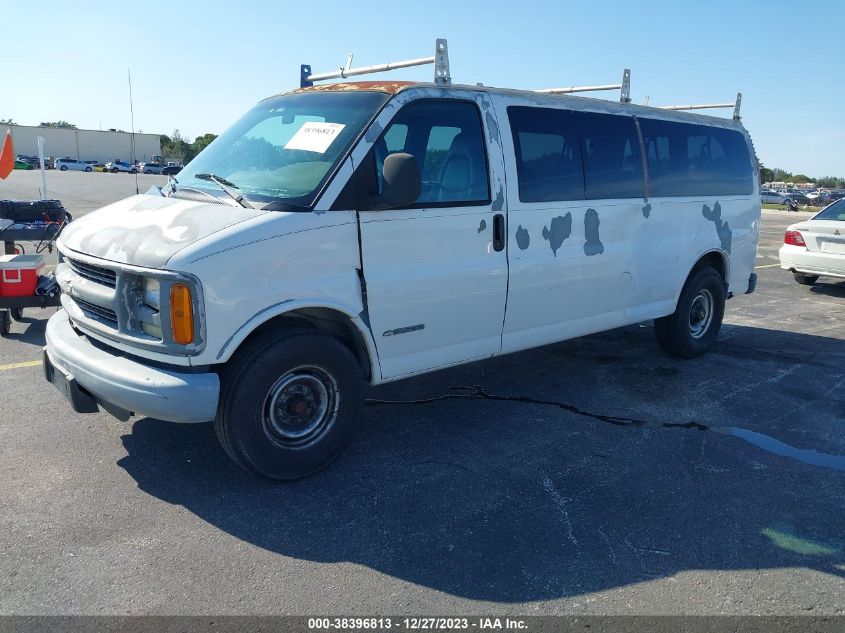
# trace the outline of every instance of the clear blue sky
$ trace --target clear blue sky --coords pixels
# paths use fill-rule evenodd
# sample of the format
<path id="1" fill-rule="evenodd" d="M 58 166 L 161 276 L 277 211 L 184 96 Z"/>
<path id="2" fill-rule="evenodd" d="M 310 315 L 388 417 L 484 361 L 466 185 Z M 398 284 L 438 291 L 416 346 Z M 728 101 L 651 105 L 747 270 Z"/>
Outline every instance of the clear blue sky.
<path id="1" fill-rule="evenodd" d="M 342 66 L 348 52 L 355 52 L 355 66 L 432 54 L 434 37 L 448 37 L 454 82 L 522 88 L 618 82 L 624 67 L 632 68 L 632 98 L 639 104 L 647 94 L 652 105 L 733 100 L 736 92 L 743 91 L 743 120 L 753 137 L 760 159 L 767 165 L 816 176 L 845 174 L 845 4 L 842 0 L 782 1 L 711 0 L 704 2 L 501 1 L 309 0 L 305 2 L 217 1 L 28 2 L 3 0 L 0 15 L 0 116 L 24 124 L 63 119 L 85 128 L 130 128 L 126 68 L 132 69 L 136 130 L 170 134 L 176 128 L 189 139 L 206 132 L 219 133 L 262 97 L 298 86 L 298 64 L 308 62 L 318 71 Z M 431 66 L 390 73 L 396 79 L 431 80 Z"/>

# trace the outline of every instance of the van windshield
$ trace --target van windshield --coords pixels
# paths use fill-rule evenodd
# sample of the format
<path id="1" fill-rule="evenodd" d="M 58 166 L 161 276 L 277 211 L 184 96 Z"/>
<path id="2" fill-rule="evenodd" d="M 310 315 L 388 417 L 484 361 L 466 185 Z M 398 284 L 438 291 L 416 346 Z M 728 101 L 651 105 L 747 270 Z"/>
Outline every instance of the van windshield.
<path id="1" fill-rule="evenodd" d="M 378 92 L 357 91 L 353 92 L 313 92 L 280 96 L 262 101 L 186 165 L 177 176 L 176 189 L 172 196 L 190 195 L 190 190 L 200 190 L 218 197 L 224 195 L 214 183 L 198 178 L 197 174 L 212 174 L 235 185 L 246 199 L 259 207 L 279 200 L 302 208 L 312 205 L 321 185 L 357 136 L 391 95 Z"/>

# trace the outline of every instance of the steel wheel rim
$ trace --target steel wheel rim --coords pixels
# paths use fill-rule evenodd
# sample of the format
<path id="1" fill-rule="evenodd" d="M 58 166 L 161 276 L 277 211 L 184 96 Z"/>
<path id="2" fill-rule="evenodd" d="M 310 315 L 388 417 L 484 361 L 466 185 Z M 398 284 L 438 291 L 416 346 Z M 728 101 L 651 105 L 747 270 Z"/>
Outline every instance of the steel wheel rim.
<path id="1" fill-rule="evenodd" d="M 693 338 L 699 339 L 706 334 L 712 321 L 714 300 L 710 291 L 706 289 L 701 289 L 692 302 L 689 313 L 689 323 L 690 333 Z"/>
<path id="2" fill-rule="evenodd" d="M 336 421 L 340 402 L 340 393 L 335 379 L 328 371 L 321 367 L 313 366 L 300 366 L 289 371 L 273 383 L 265 398 L 262 409 L 262 419 L 264 432 L 268 439 L 275 444 L 284 448 L 300 448 L 313 444 L 326 434 Z"/>

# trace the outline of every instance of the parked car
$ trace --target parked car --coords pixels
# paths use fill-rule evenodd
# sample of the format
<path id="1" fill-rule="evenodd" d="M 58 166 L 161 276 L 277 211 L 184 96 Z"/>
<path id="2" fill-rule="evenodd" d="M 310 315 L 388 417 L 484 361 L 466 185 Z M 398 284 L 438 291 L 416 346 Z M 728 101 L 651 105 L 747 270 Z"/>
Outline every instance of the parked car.
<path id="1" fill-rule="evenodd" d="M 845 279 L 845 200 L 839 200 L 830 205 L 808 220 L 789 226 L 785 232 L 784 243 L 779 252 L 781 268 L 791 271 L 796 281 L 803 285 L 813 285 L 821 275 Z"/>
<path id="2" fill-rule="evenodd" d="M 33 170 L 34 166 L 30 162 L 22 160 L 16 159 L 14 162 L 14 169 L 25 170 Z"/>
<path id="3" fill-rule="evenodd" d="M 177 422 L 214 422 L 223 448 L 239 466 L 267 478 L 289 479 L 312 474 L 336 458 L 353 436 L 363 411 L 365 387 L 653 319 L 658 343 L 668 352 L 686 359 L 704 354 L 716 340 L 728 297 L 754 291 L 760 205 L 750 138 L 739 121 L 636 107 L 636 123 L 629 105 L 541 95 L 535 92 L 452 85 L 447 91 L 413 84 L 361 90 L 342 84 L 263 99 L 243 120 L 200 153 L 163 197 L 160 192 L 113 203 L 68 225 L 57 243 L 63 259 L 56 269 L 65 308 L 52 316 L 46 328 L 45 375 L 81 413 L 103 409 L 125 420 L 133 414 Z M 639 162 L 625 160 L 630 148 L 655 146 L 666 138 L 667 160 L 644 173 Z M 687 148 L 702 140 L 726 153 L 716 160 L 702 155 L 701 176 L 689 177 Z"/>
<path id="4" fill-rule="evenodd" d="M 807 206 L 811 204 L 812 200 L 805 194 L 797 191 L 793 191 L 787 194 L 788 199 L 799 205 L 803 206 Z"/>
<path id="5" fill-rule="evenodd" d="M 168 165 L 163 167 L 160 173 L 164 175 L 175 175 L 180 173 L 182 166 L 178 165 Z"/>
<path id="6" fill-rule="evenodd" d="M 764 204 L 785 204 L 788 198 L 788 194 L 767 189 L 763 189 L 760 191 L 761 197 L 761 202 Z"/>
<path id="7" fill-rule="evenodd" d="M 155 163 L 140 163 L 139 166 L 139 172 L 146 174 L 161 174 L 162 172 L 163 166 L 159 164 Z"/>
<path id="8" fill-rule="evenodd" d="M 68 158 L 63 158 L 55 160 L 55 167 L 61 171 L 74 170 L 89 172 L 93 171 L 92 165 L 80 160 Z"/>
<path id="9" fill-rule="evenodd" d="M 112 161 L 105 164 L 105 170 L 114 173 L 123 172 L 135 174 L 138 170 L 134 165 L 127 162 L 121 161 Z"/>

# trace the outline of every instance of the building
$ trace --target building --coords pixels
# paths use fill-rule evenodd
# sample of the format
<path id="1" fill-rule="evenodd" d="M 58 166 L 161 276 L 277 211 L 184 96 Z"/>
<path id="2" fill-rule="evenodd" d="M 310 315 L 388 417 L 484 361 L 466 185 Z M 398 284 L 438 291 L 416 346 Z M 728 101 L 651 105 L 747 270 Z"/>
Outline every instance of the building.
<path id="1" fill-rule="evenodd" d="M 132 140 L 133 134 L 119 131 L 106 131 L 14 125 L 0 127 L 7 127 L 11 130 L 15 153 L 19 155 L 38 156 L 37 137 L 44 138 L 44 157 L 61 158 L 74 158 L 80 160 L 95 160 L 105 162 L 114 160 L 133 161 Z M 134 133 L 135 151 L 134 158 L 140 162 L 151 160 L 153 156 L 161 154 L 160 138 L 159 134 L 150 134 Z"/>

